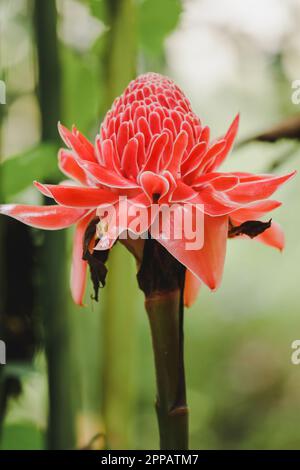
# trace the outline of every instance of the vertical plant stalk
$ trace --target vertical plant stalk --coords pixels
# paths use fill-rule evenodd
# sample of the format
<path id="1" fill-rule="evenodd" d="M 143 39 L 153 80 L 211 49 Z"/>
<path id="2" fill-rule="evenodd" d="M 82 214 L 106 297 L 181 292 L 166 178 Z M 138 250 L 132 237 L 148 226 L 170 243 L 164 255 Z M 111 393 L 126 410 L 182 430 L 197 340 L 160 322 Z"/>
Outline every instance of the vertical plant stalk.
<path id="1" fill-rule="evenodd" d="M 124 247 L 118 243 L 110 253 L 107 281 L 104 291 L 103 328 L 102 332 L 103 350 L 102 383 L 102 390 L 103 396 L 102 405 L 106 439 L 108 447 L 114 449 L 122 449 L 133 448 L 133 436 L 132 419 L 134 415 L 136 396 L 136 357 L 136 333 L 137 327 L 135 268 L 134 260 Z"/>
<path id="2" fill-rule="evenodd" d="M 4 246 L 4 225 L 3 218 L 0 218 L 0 339 L 3 340 L 2 334 L 3 330 L 4 308 L 4 303 L 6 287 L 5 283 L 4 260 L 5 247 Z M 0 368 L 0 436 L 1 438 L 2 429 L 6 406 L 6 400 L 4 383 L 3 374 L 3 368 Z M 3 114 L 4 116 L 3 108 L 3 104 L 0 103 L 0 201 L 4 201 L 4 196 L 2 190 L 2 169 L 1 165 L 2 161 L 2 132 Z M 2 27 L 2 23 L 0 21 L 0 34 L 3 35 Z M 0 46 L 0 61 L 1 63 L 2 49 Z M 5 78 L 0 74 L 0 80 Z"/>
<path id="3" fill-rule="evenodd" d="M 49 395 L 48 444 L 48 449 L 64 449 L 73 448 L 75 444 L 75 438 L 72 393 L 73 389 L 71 380 L 73 357 L 70 350 L 70 326 L 66 298 L 67 294 L 66 289 L 67 282 L 66 278 L 67 238 L 65 231 L 43 233 L 44 240 L 41 250 L 41 275 L 42 281 L 40 302 L 45 325 L 45 347 L 48 370 Z M 39 97 L 41 116 L 42 137 L 44 141 L 57 141 L 57 123 L 60 118 L 61 111 L 60 106 L 61 101 L 60 68 L 58 52 L 57 28 L 57 14 L 55 0 L 49 0 L 45 2 L 35 0 L 34 6 L 39 78 Z"/>
<path id="4" fill-rule="evenodd" d="M 129 81 L 136 77 L 137 49 L 136 12 L 135 0 L 105 0 L 106 14 L 109 25 L 109 30 L 106 37 L 106 45 L 103 60 L 103 71 L 105 79 L 105 90 L 106 100 L 104 104 L 105 111 L 110 108 L 114 100 L 123 90 L 127 86 Z"/>
<path id="5" fill-rule="evenodd" d="M 135 278 L 134 280 L 135 267 L 131 255 L 118 243 L 110 253 L 108 265 L 108 277 L 106 287 L 103 293 L 104 306 L 103 311 L 103 321 L 101 333 L 103 344 L 103 361 L 101 387 L 102 399 L 102 406 L 107 446 L 114 449 L 126 449 L 133 445 L 132 440 L 132 418 L 135 399 L 136 359 L 135 349 L 137 324 L 136 311 Z M 105 82 L 105 94 L 104 113 L 109 108 L 115 99 L 135 76 L 136 72 L 136 40 L 135 9 L 134 0 L 105 0 L 106 12 L 109 28 L 107 34 L 105 51 L 102 59 Z"/>
<path id="6" fill-rule="evenodd" d="M 4 225 L 2 220 L 0 220 L 0 340 L 4 340 L 3 334 L 4 326 L 4 310 L 5 288 L 6 288 L 5 284 L 4 261 Z M 3 366 L 0 370 L 0 440 L 1 438 L 3 424 L 6 408 L 6 395 L 4 381 L 4 371 Z M 0 176 L 0 186 L 1 184 L 1 174 Z M 0 193 L 1 196 L 1 190 Z"/>
<path id="7" fill-rule="evenodd" d="M 184 317 L 183 296 L 185 268 L 158 243 L 150 238 L 145 243 L 143 259 L 138 275 L 139 286 L 145 292 L 145 305 L 149 320 L 152 338 L 155 364 L 157 389 L 156 409 L 158 421 L 160 440 L 160 449 L 165 450 L 188 450 L 188 410 L 186 400 L 186 392 L 184 362 L 184 344 L 183 323 Z"/>
<path id="8" fill-rule="evenodd" d="M 57 14 L 55 0 L 50 0 L 46 2 L 34 1 L 34 9 L 35 31 L 38 61 L 38 70 L 39 80 L 38 93 L 41 115 L 41 125 L 42 141 L 48 141 L 57 142 L 57 123 L 60 117 L 61 99 L 61 75 L 58 51 L 57 26 Z"/>

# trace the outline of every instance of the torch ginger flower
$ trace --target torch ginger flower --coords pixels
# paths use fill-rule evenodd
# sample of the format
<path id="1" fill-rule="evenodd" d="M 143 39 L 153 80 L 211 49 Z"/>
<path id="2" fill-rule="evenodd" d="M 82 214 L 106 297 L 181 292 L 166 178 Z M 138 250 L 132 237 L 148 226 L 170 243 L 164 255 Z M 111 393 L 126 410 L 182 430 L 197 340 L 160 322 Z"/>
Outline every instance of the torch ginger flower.
<path id="1" fill-rule="evenodd" d="M 181 263 L 186 267 L 185 302 L 188 306 L 194 301 L 201 281 L 213 290 L 217 289 L 221 281 L 225 257 L 227 238 L 245 234 L 271 246 L 282 249 L 284 245 L 284 238 L 280 227 L 274 223 L 255 222 L 279 206 L 279 202 L 268 199 L 280 186 L 292 177 L 293 173 L 283 176 L 259 175 L 237 172 L 228 173 L 220 172 L 219 168 L 231 150 L 237 133 L 239 120 L 237 116 L 224 136 L 210 143 L 210 128 L 202 125 L 184 94 L 170 79 L 155 73 L 148 73 L 131 82 L 121 97 L 117 98 L 106 116 L 93 146 L 74 126 L 71 132 L 59 123 L 59 133 L 69 149 L 61 149 L 58 156 L 59 166 L 62 172 L 76 182 L 76 185 L 64 184 L 54 185 L 34 183 L 42 194 L 55 200 L 57 204 L 48 206 L 1 205 L 0 212 L 33 227 L 52 230 L 66 228 L 76 223 L 71 280 L 71 288 L 74 301 L 78 304 L 82 304 L 85 288 L 87 263 L 82 254 L 86 231 L 101 205 L 114 205 L 117 212 L 121 209 L 118 196 L 126 196 L 130 204 L 150 208 L 152 204 L 184 204 L 188 202 L 202 205 L 204 216 L 204 246 L 197 250 L 185 250 L 185 239 L 168 240 L 163 235 L 152 231 L 152 220 L 146 229 Z M 108 232 L 116 234 L 109 238 L 100 236 L 92 250 L 108 250 L 120 235 L 120 228 L 108 227 Z"/>

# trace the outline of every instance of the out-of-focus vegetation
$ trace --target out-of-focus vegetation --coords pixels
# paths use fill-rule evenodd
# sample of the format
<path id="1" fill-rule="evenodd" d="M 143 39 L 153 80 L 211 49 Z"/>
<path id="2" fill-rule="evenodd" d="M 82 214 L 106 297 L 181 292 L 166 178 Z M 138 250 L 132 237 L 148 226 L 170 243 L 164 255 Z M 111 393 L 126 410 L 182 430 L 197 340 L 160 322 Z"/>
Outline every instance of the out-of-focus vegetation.
<path id="1" fill-rule="evenodd" d="M 136 74 L 151 70 L 170 75 L 187 93 L 201 119 L 212 127 L 213 134 L 223 133 L 237 111 L 241 112 L 240 140 L 264 131 L 288 116 L 300 113 L 300 107 L 291 102 L 292 81 L 300 78 L 299 20 L 300 6 L 298 0 L 281 1 L 199 0 L 48 0 L 2 0 L 0 4 L 0 79 L 6 82 L 6 105 L 0 104 L 0 188 L 1 202 L 43 203 L 31 184 L 33 179 L 55 182 L 63 179 L 56 166 L 56 152 L 59 145 L 55 122 L 59 119 L 69 128 L 73 123 L 93 140 L 104 114 L 114 98 Z M 73 307 L 69 291 L 69 264 L 72 242 L 72 230 L 49 235 L 0 218 L 0 338 L 7 342 L 7 364 L 0 367 L 0 425 L 1 449 L 82 448 L 90 445 L 94 448 L 157 448 L 158 435 L 153 407 L 155 387 L 151 341 L 142 298 L 135 281 L 133 261 L 120 246 L 111 260 L 107 289 L 102 290 L 99 305 L 91 300 L 92 287 L 88 287 L 85 308 Z M 191 448 L 299 448 L 298 421 L 300 414 L 300 366 L 291 365 L 291 342 L 300 337 L 300 304 L 299 289 L 300 267 L 300 188 L 298 176 L 281 191 L 279 197 L 284 203 L 273 217 L 285 227 L 287 249 L 281 254 L 250 240 L 230 241 L 223 284 L 218 293 L 210 293 L 204 287 L 195 306 L 186 313 L 186 359 L 188 400 L 191 411 Z M 281 173 L 300 166 L 300 145 L 283 140 L 276 143 L 249 143 L 237 149 L 228 160 L 226 167 L 237 170 L 267 172 L 275 162 Z"/>

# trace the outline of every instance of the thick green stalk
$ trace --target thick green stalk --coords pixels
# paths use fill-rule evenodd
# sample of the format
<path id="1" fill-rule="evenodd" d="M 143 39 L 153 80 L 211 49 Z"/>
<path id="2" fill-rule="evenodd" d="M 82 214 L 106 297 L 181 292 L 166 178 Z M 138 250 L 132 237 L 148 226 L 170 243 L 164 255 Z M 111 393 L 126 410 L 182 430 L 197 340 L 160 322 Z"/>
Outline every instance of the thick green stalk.
<path id="1" fill-rule="evenodd" d="M 105 0 L 107 16 L 110 28 L 107 34 L 105 51 L 103 59 L 103 72 L 105 79 L 105 95 L 106 97 L 104 105 L 106 109 L 110 108 L 115 98 L 123 92 L 129 81 L 135 78 L 136 73 L 137 51 L 136 14 L 135 0 Z"/>
<path id="2" fill-rule="evenodd" d="M 184 315 L 183 296 L 185 273 L 185 268 L 156 241 L 150 238 L 145 241 L 142 262 L 137 276 L 139 284 L 145 295 L 145 305 L 150 324 L 155 362 L 157 389 L 156 409 L 157 413 L 160 438 L 160 449 L 165 450 L 188 450 L 188 410 L 186 402 L 186 393 L 184 363 L 184 342 L 183 325 Z"/>
<path id="3" fill-rule="evenodd" d="M 3 330 L 4 307 L 5 291 L 6 288 L 5 283 L 4 260 L 4 253 L 5 249 L 4 244 L 4 227 L 3 218 L 0 217 L 0 340 L 5 340 L 2 336 Z M 4 388 L 3 372 L 3 368 L 0 368 L 0 437 L 1 435 L 3 422 L 6 406 L 6 400 Z M 3 104 L 0 103 L 0 203 L 4 202 L 4 196 L 2 190 L 2 170 L 1 166 L 2 158 L 2 134 L 3 108 Z M 2 25 L 0 22 L 0 33 L 3 34 L 2 29 Z M 1 63 L 1 54 L 2 50 L 0 48 L 0 65 Z M 3 75 L 1 71 L 0 75 L 0 79 L 3 79 Z"/>
<path id="4" fill-rule="evenodd" d="M 72 355 L 70 351 L 70 323 L 68 316 L 66 297 L 68 295 L 66 275 L 66 262 L 67 258 L 66 245 L 66 232 L 44 232 L 44 242 L 42 246 L 42 257 L 41 275 L 42 279 L 41 294 L 41 305 L 45 327 L 45 345 L 48 368 L 49 397 L 48 449 L 60 449 L 73 448 L 75 444 L 75 438 L 72 396 L 73 387 L 71 382 L 72 366 Z M 57 22 L 57 16 L 55 0 L 49 0 L 45 2 L 35 0 L 35 23 L 39 77 L 39 98 L 41 114 L 42 140 L 47 141 L 57 141 L 57 123 L 61 117 L 60 100 L 60 67 L 58 53 L 58 43 L 56 30 Z"/>
<path id="5" fill-rule="evenodd" d="M 182 315 L 181 296 L 180 289 L 174 291 L 163 293 L 158 293 L 151 295 L 146 298 L 145 304 L 150 324 L 155 362 L 157 389 L 157 393 L 156 408 L 159 428 L 160 440 L 160 448 L 163 450 L 172 450 L 170 449 L 182 450 L 188 449 L 188 411 L 186 403 L 185 381 L 183 359 Z"/>
<path id="6" fill-rule="evenodd" d="M 125 449 L 133 446 L 132 431 L 132 423 L 133 407 L 135 402 L 136 356 L 135 352 L 137 321 L 136 315 L 135 268 L 131 255 L 121 246 L 117 244 L 110 253 L 108 268 L 108 278 L 106 287 L 103 292 L 104 302 L 104 312 L 102 333 L 103 349 L 102 404 L 107 445 L 111 448 L 118 449 Z M 105 54 L 103 58 L 103 71 L 105 78 L 105 111 L 109 108 L 114 100 L 135 76 L 136 70 L 136 50 L 135 9 L 134 0 L 105 0 L 110 29 L 107 34 Z"/>
<path id="7" fill-rule="evenodd" d="M 5 287 L 4 259 L 4 225 L 2 220 L 0 217 L 0 340 L 5 340 L 3 336 L 4 318 L 4 309 Z M 1 438 L 3 422 L 6 408 L 6 400 L 3 375 L 4 377 L 4 370 L 2 366 L 0 369 L 0 438 Z M 0 185 L 1 183 L 1 174 L 0 176 Z M 1 196 L 1 190 L 0 193 Z"/>
<path id="8" fill-rule="evenodd" d="M 41 292 L 41 305 L 44 322 L 45 336 L 45 348 L 48 372 L 49 408 L 48 422 L 47 445 L 48 449 L 71 449 L 75 447 L 74 412 L 73 394 L 74 388 L 72 381 L 74 377 L 72 359 L 74 359 L 70 351 L 71 343 L 70 321 L 65 298 L 68 294 L 66 290 L 67 276 L 65 259 L 67 259 L 66 244 L 66 238 L 62 232 L 51 232 L 51 237 L 47 232 L 41 250 L 41 275 L 42 279 Z"/>
<path id="9" fill-rule="evenodd" d="M 39 85 L 38 90 L 41 115 L 41 129 L 43 141 L 57 141 L 58 137 L 57 130 L 57 123 L 60 118 L 61 110 L 61 75 L 58 51 L 58 42 L 56 29 L 57 27 L 57 14 L 55 0 L 49 0 L 46 2 L 35 0 L 34 6 L 35 22 L 36 39 L 38 62 Z"/>

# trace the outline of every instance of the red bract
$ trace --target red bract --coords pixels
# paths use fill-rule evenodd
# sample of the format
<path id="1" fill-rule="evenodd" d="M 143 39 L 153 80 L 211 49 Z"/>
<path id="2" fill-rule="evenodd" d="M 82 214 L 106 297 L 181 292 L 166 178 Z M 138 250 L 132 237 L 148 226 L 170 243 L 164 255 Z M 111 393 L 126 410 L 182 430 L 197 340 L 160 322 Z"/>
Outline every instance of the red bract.
<path id="1" fill-rule="evenodd" d="M 231 150 L 238 128 L 238 115 L 234 120 L 226 134 L 211 143 L 209 128 L 201 124 L 199 118 L 193 113 L 189 101 L 172 80 L 154 73 L 148 73 L 131 82 L 121 97 L 117 98 L 106 116 L 93 146 L 75 127 L 70 131 L 59 124 L 59 131 L 68 149 L 62 149 L 58 156 L 60 169 L 78 184 L 47 185 L 35 182 L 38 189 L 46 196 L 53 198 L 58 205 L 39 207 L 34 206 L 6 205 L 0 206 L 1 213 L 11 216 L 31 226 L 46 229 L 61 229 L 76 223 L 71 284 L 73 297 L 76 303 L 82 304 L 84 292 L 87 263 L 82 258 L 83 236 L 88 225 L 95 216 L 100 205 L 113 204 L 119 211 L 119 195 L 127 196 L 130 203 L 149 208 L 154 204 L 190 203 L 203 205 L 204 217 L 204 246 L 198 250 L 185 250 L 185 239 L 170 241 L 157 232 L 153 233 L 151 221 L 147 229 L 166 249 L 186 267 L 185 303 L 189 306 L 195 298 L 201 281 L 214 290 L 219 286 L 223 270 L 229 226 L 239 225 L 246 221 L 259 219 L 280 205 L 277 201 L 267 200 L 282 184 L 292 177 L 293 173 L 284 176 L 260 175 L 239 172 L 229 173 L 219 172 L 219 168 Z M 279 225 L 273 225 L 258 236 L 257 240 L 282 250 L 284 243 L 283 235 Z M 111 247 L 121 230 L 115 232 L 115 239 L 100 238 L 95 250 L 105 250 Z M 109 234 L 114 231 L 115 227 L 108 227 Z"/>

